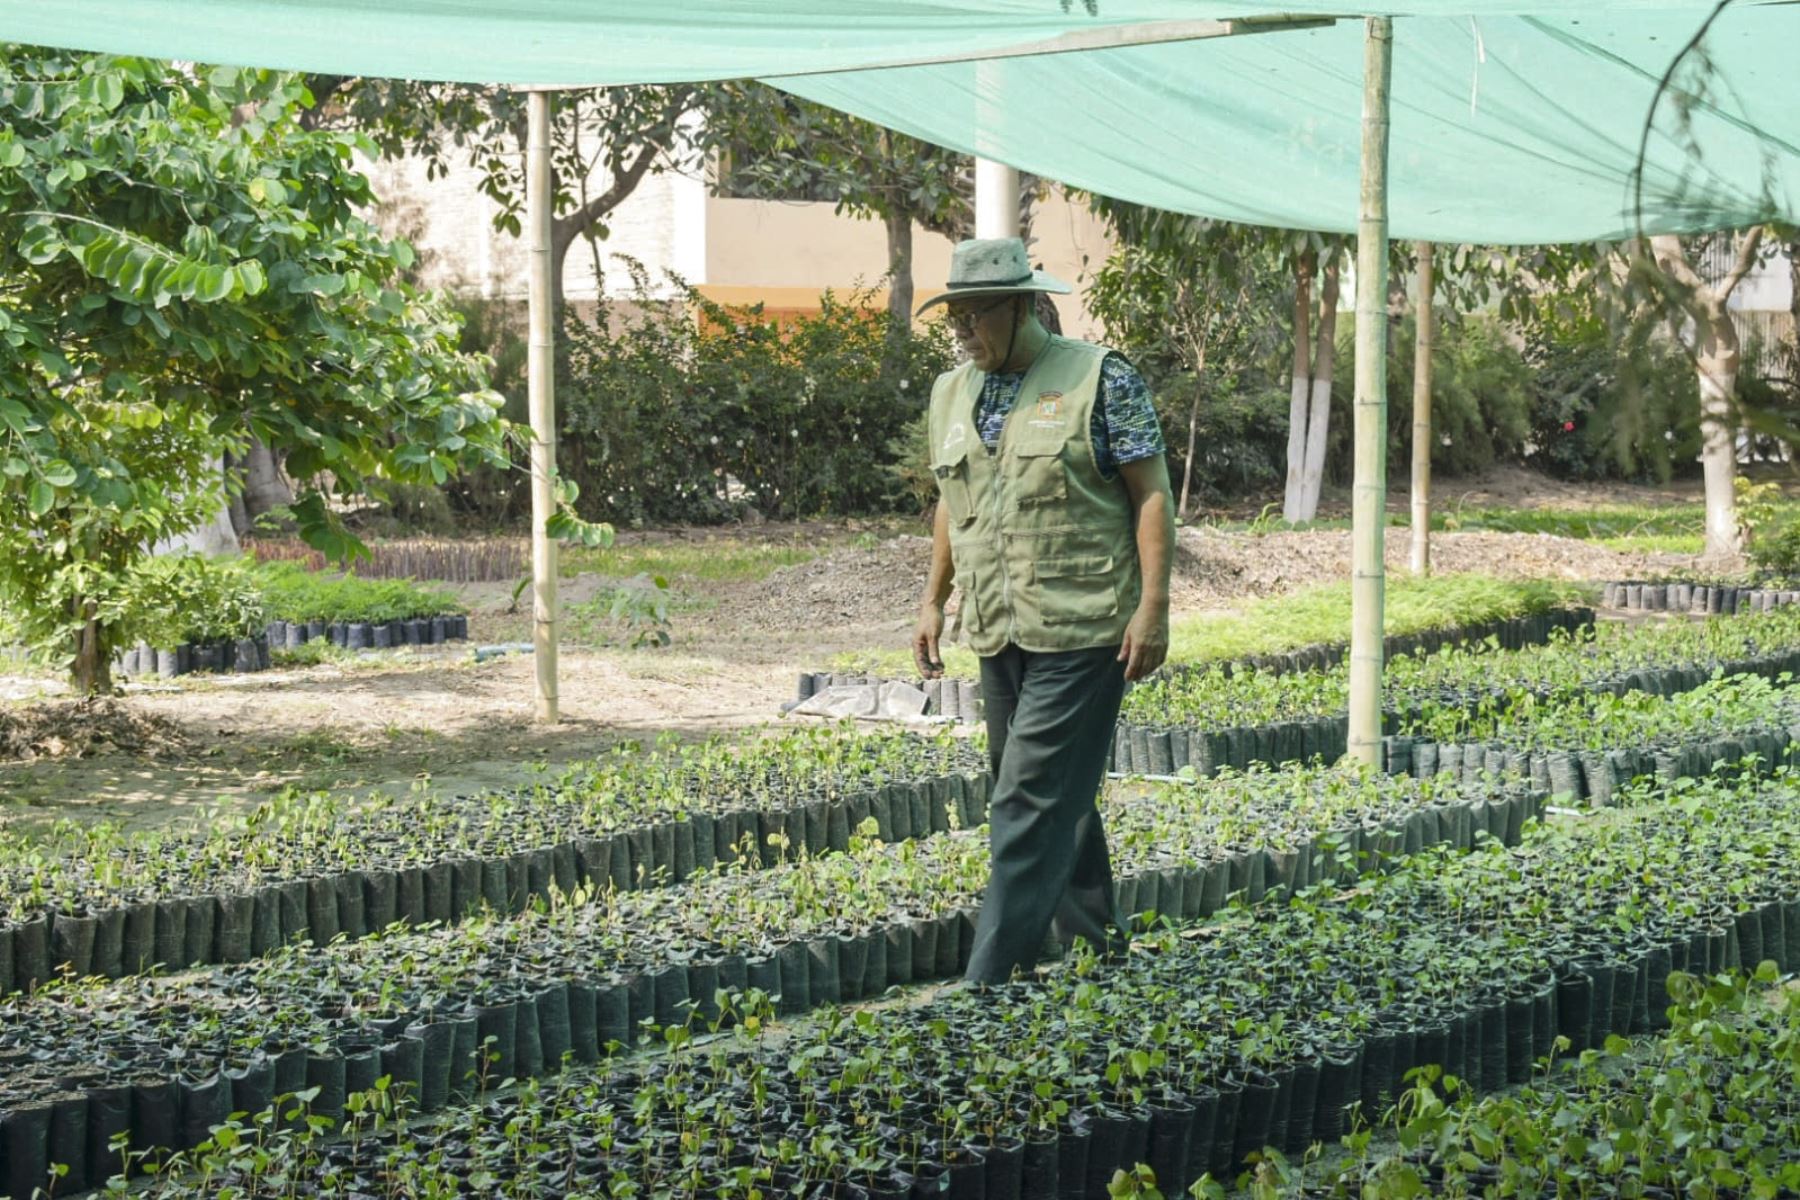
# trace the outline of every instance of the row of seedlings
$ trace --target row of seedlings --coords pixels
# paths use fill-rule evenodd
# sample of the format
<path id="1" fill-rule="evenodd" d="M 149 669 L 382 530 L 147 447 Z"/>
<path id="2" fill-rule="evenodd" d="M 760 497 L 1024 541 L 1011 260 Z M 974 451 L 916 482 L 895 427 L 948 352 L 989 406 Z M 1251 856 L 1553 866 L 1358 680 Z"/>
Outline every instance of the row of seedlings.
<path id="1" fill-rule="evenodd" d="M 520 912 L 538 899 L 607 881 L 622 890 L 681 880 L 698 869 L 733 860 L 746 836 L 755 844 L 758 864 L 780 861 L 771 834 L 816 854 L 847 848 L 850 830 L 875 815 L 881 838 L 896 840 L 986 819 L 987 758 L 976 743 L 951 737 L 806 729 L 744 743 L 650 748 L 629 744 L 517 792 L 448 797 L 425 791 L 359 800 L 326 794 L 270 801 L 241 824 L 194 834 L 125 834 L 116 827 L 68 825 L 49 838 L 0 838 L 0 996 L 64 973 L 121 978 L 158 963 L 170 968 L 254 959 L 300 938 L 323 944 L 337 936 L 360 937 L 394 924 L 453 923 L 482 903 L 499 912 Z"/>
<path id="2" fill-rule="evenodd" d="M 1605 607 L 1636 611 L 1686 613 L 1707 615 L 1765 612 L 1800 602 L 1800 590 L 1762 585 L 1662 581 L 1658 582 L 1616 581 L 1603 584 L 1602 603 Z"/>
<path id="3" fill-rule="evenodd" d="M 1485 1092 L 1528 1082 L 1539 1059 L 1667 1027 L 1666 987 L 1680 972 L 1723 972 L 1768 958 L 1783 966 L 1800 961 L 1800 791 L 1788 780 L 1757 789 L 1705 784 L 1704 795 L 1564 827 L 1534 826 L 1520 848 L 1463 854 L 1427 852 L 1357 886 L 1311 889 L 1297 903 L 1235 908 L 1204 930 L 1159 929 L 1116 966 L 1084 958 L 1039 980 L 941 994 L 922 1005 L 828 1012 L 772 1038 L 758 992 L 725 997 L 739 1018 L 724 1037 L 696 1038 L 697 1020 L 667 1028 L 656 1059 L 616 1059 L 452 1110 L 427 1125 L 365 1124 L 341 1142 L 279 1143 L 271 1156 L 200 1152 L 207 1175 L 165 1172 L 145 1190 L 150 1200 L 197 1200 L 251 1191 L 273 1175 L 319 1196 L 484 1194 L 504 1197 L 797 1196 L 887 1200 L 946 1195 L 954 1200 L 1084 1200 L 1105 1195 L 1121 1168 L 1170 1195 L 1206 1178 L 1235 1181 L 1251 1153 L 1337 1141 L 1359 1116 L 1387 1110 L 1415 1067 L 1434 1065 Z"/>
<path id="4" fill-rule="evenodd" d="M 1800 619 L 1786 610 L 1726 623 L 1603 626 L 1586 635 L 1520 651 L 1444 651 L 1428 657 L 1398 659 L 1387 664 L 1384 681 L 1387 732 L 1399 733 L 1407 724 L 1442 713 L 1465 714 L 1494 710 L 1495 706 L 1583 693 L 1675 695 L 1697 688 L 1716 674 L 1774 676 L 1800 670 Z M 1120 773 L 1166 775 L 1190 767 L 1201 776 L 1227 766 L 1240 769 L 1251 763 L 1340 756 L 1347 750 L 1348 671 L 1340 668 L 1282 675 L 1217 668 L 1142 685 L 1126 696 L 1115 738 L 1113 769 Z"/>
<path id="5" fill-rule="evenodd" d="M 1593 628 L 1594 611 L 1584 607 L 1571 607 L 1387 636 L 1384 642 L 1386 658 L 1434 653 L 1445 648 L 1491 642 L 1501 649 L 1515 650 Z M 1164 677 L 1226 665 L 1273 674 L 1325 670 L 1347 661 L 1348 643 L 1324 643 L 1282 652 L 1252 655 L 1223 664 L 1170 664 L 1161 671 Z M 939 715 L 971 723 L 981 720 L 979 681 L 946 678 L 934 680 L 902 680 L 927 692 L 926 715 Z M 830 687 L 845 685 L 878 685 L 896 681 L 878 674 L 851 672 L 801 672 L 797 688 L 797 700 L 803 701 Z"/>
<path id="6" fill-rule="evenodd" d="M 1790 1196 L 1800 1191 L 1800 991 L 1769 988 L 1775 974 L 1766 970 L 1672 976 L 1669 1032 L 1630 1042 L 1612 1041 L 1575 1067 L 1534 1080 L 1517 1091 L 1484 1097 L 1459 1088 L 1446 1101 L 1435 1079 L 1423 1079 L 1407 1092 L 1384 1126 L 1395 1138 L 1349 1140 L 1317 1165 L 1283 1163 L 1264 1175 L 1268 1200 L 1404 1200 L 1422 1195 L 1452 1198 L 1576 1195 L 1598 1199 L 1650 1196 Z"/>
<path id="7" fill-rule="evenodd" d="M 1636 691 L 1615 695 L 1561 697 L 1547 702 L 1501 706 L 1502 711 L 1472 714 L 1443 712 L 1407 725 L 1407 732 L 1383 739 L 1388 770 L 1423 775 L 1458 775 L 1470 779 L 1513 772 L 1530 777 L 1535 788 L 1562 797 L 1606 805 L 1627 782 L 1645 775 L 1668 781 L 1705 774 L 1714 769 L 1766 771 L 1792 763 L 1800 733 L 1800 693 L 1786 677 L 1775 683 L 1756 675 L 1717 678 L 1690 692 L 1664 698 Z"/>
<path id="8" fill-rule="evenodd" d="M 271 644 L 291 649 L 300 647 L 310 641 L 327 640 L 333 645 L 350 650 L 377 649 L 415 645 L 430 645 L 468 639 L 468 618 L 465 614 L 446 613 L 382 621 L 272 621 L 265 630 L 265 639 Z"/>
<path id="9" fill-rule="evenodd" d="M 126 676 L 171 678 L 196 672 L 245 674 L 267 670 L 270 665 L 270 639 L 265 633 L 236 639 L 204 642 L 184 642 L 172 648 L 156 648 L 141 642 L 124 652 L 116 662 L 117 669 Z"/>
<path id="10" fill-rule="evenodd" d="M 120 1167 L 118 1138 L 141 1154 L 196 1146 L 232 1112 L 261 1113 L 277 1095 L 317 1088 L 311 1112 L 337 1122 L 349 1097 L 385 1075 L 427 1111 L 503 1079 L 533 1077 L 631 1045 L 643 1029 L 722 1019 L 718 993 L 757 988 L 789 1014 L 880 994 L 888 987 L 954 975 L 966 964 L 988 857 L 983 838 L 955 834 L 897 846 L 858 840 L 851 851 L 760 870 L 733 868 L 664 890 L 579 892 L 546 911 L 322 947 L 296 945 L 268 959 L 174 980 L 56 984 L 0 1008 L 0 1127 L 26 1151 L 13 1157 L 15 1190 L 46 1161 L 68 1164 L 75 1182 L 96 1181 Z M 1124 905 L 1178 920 L 1203 920 L 1230 904 L 1293 894 L 1320 880 L 1350 881 L 1363 869 L 1391 869 L 1407 855 L 1441 843 L 1463 847 L 1518 837 L 1542 799 L 1520 790 L 1471 794 L 1453 786 L 1333 769 L 1259 774 L 1109 800 Z"/>

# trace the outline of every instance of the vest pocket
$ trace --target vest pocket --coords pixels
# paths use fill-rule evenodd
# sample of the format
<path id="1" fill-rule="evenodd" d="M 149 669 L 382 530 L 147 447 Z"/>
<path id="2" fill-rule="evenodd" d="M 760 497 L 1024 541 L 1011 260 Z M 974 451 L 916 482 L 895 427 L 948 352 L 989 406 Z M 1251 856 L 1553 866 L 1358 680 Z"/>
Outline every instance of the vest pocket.
<path id="1" fill-rule="evenodd" d="M 974 519 L 973 499 L 968 477 L 967 461 L 965 455 L 950 462 L 933 464 L 932 470 L 935 476 L 941 499 L 948 511 L 953 525 L 966 525 Z"/>
<path id="2" fill-rule="evenodd" d="M 1039 559 L 1034 568 L 1039 587 L 1039 606 L 1043 624 L 1053 624 L 1100 620 L 1117 616 L 1119 606 L 1113 578 L 1114 558 L 1105 554 Z"/>
<path id="3" fill-rule="evenodd" d="M 1021 508 L 1060 503 L 1067 499 L 1068 489 L 1067 473 L 1060 456 L 1065 442 L 1059 441 L 1020 445 L 1015 452 L 1016 464 L 1013 489 L 1016 505 Z"/>

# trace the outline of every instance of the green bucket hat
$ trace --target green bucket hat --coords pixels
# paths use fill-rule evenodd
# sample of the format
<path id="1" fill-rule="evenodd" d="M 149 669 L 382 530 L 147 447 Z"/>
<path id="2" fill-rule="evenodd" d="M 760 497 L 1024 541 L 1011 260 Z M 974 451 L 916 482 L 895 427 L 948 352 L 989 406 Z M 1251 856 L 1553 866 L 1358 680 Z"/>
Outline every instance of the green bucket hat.
<path id="1" fill-rule="evenodd" d="M 954 247 L 946 290 L 918 305 L 915 315 L 935 305 L 964 296 L 993 296 L 1029 292 L 1067 294 L 1073 291 L 1071 286 L 1041 271 L 1034 271 L 1030 266 L 1023 241 L 1018 238 L 966 239 Z"/>

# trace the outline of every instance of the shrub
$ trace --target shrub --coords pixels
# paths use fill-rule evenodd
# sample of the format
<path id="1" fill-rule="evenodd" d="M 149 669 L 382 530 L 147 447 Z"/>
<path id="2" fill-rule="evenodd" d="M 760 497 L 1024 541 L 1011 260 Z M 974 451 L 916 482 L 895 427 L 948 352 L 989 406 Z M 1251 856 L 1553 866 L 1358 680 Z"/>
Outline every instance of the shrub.
<path id="1" fill-rule="evenodd" d="M 293 622 L 314 620 L 376 623 L 463 612 L 465 607 L 447 590 L 423 586 L 406 579 L 367 580 L 350 573 L 340 575 L 311 572 L 291 562 L 270 562 L 257 565 L 253 574 L 263 593 L 271 618 Z"/>
<path id="2" fill-rule="evenodd" d="M 1680 349 L 1660 339 L 1624 351 L 1600 319 L 1553 318 L 1546 321 L 1527 343 L 1526 359 L 1533 369 L 1529 463 L 1560 479 L 1577 480 L 1622 479 L 1664 483 L 1679 471 L 1690 472 L 1701 447 L 1694 368 Z"/>
<path id="3" fill-rule="evenodd" d="M 268 618 L 263 591 L 247 560 L 210 558 L 191 554 L 155 556 L 134 569 L 131 573 L 127 617 L 123 624 L 152 645 L 167 647 L 186 642 L 213 642 L 249 636 L 261 631 Z"/>
<path id="4" fill-rule="evenodd" d="M 826 293 L 819 313 L 777 322 L 760 308 L 723 308 L 688 288 L 681 304 L 643 302 L 609 334 L 607 309 L 594 325 L 571 319 L 565 331 L 565 381 L 559 383 L 562 435 L 561 470 L 580 485 L 583 515 L 619 522 L 727 520 L 753 508 L 765 516 L 789 519 L 820 515 L 893 510 L 911 503 L 887 456 L 896 438 L 927 405 L 933 379 L 954 362 L 950 340 L 941 326 L 893 337 L 886 314 Z"/>
<path id="5" fill-rule="evenodd" d="M 1502 461 L 1522 459 L 1531 433 L 1531 370 L 1499 321 L 1479 313 L 1452 318 L 1439 317 L 1432 348 L 1432 470 L 1451 476 L 1479 473 Z M 1388 456 L 1390 477 L 1403 470 L 1412 453 L 1412 396 L 1417 322 L 1410 316 L 1390 326 L 1388 370 L 1389 441 Z M 1327 462 L 1333 481 L 1348 483 L 1353 463 L 1354 321 L 1340 324 L 1334 375 L 1332 424 Z"/>

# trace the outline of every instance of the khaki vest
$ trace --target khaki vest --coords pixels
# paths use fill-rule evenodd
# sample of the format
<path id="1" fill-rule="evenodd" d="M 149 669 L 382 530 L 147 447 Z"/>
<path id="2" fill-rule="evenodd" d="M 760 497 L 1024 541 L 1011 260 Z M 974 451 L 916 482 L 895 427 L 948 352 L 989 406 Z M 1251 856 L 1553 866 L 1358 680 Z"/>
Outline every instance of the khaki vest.
<path id="1" fill-rule="evenodd" d="M 962 618 L 972 649 L 986 657 L 1010 644 L 1041 653 L 1119 644 L 1141 597 L 1141 580 L 1129 496 L 1122 479 L 1104 480 L 1096 464 L 1089 429 L 1106 348 L 1054 336 L 1028 370 L 993 453 L 980 440 L 976 410 L 985 375 L 969 363 L 940 377 L 934 386 L 928 423 L 933 469 L 948 516 L 955 579 L 963 589 Z"/>

